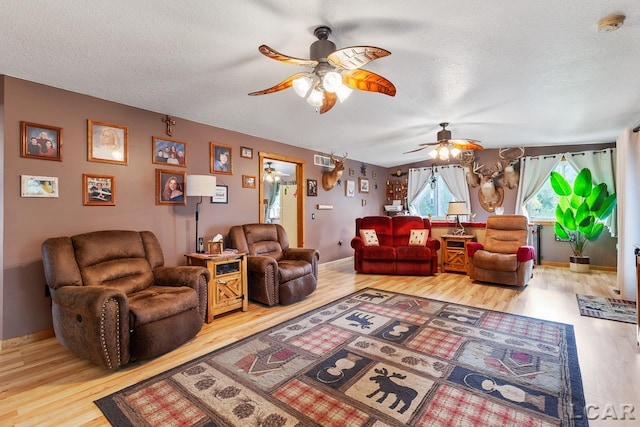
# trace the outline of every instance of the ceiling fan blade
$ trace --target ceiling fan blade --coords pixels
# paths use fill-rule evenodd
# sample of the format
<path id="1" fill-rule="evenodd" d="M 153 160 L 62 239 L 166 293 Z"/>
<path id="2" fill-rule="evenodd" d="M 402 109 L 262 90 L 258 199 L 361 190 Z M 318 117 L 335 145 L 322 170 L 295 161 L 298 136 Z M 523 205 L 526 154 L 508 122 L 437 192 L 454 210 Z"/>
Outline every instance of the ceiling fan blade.
<path id="1" fill-rule="evenodd" d="M 279 52 L 273 49 L 266 45 L 261 45 L 258 49 L 260 53 L 261 53 L 269 58 L 282 62 L 295 65 L 315 67 L 318 63 L 318 61 L 314 60 L 297 58 L 286 55 Z"/>
<path id="2" fill-rule="evenodd" d="M 427 142 L 429 143 L 423 143 L 418 145 L 421 146 L 425 146 L 426 149 L 426 146 L 436 145 L 439 143 L 437 142 Z"/>
<path id="3" fill-rule="evenodd" d="M 429 146 L 426 146 L 413 150 L 405 152 L 402 154 L 407 154 L 423 150 L 427 148 L 429 148 Z"/>
<path id="4" fill-rule="evenodd" d="M 354 69 L 347 72 L 343 76 L 343 83 L 353 89 L 382 93 L 393 97 L 396 93 L 396 87 L 388 80 L 381 76 L 366 70 L 360 69 Z"/>
<path id="5" fill-rule="evenodd" d="M 336 94 L 330 92 L 324 91 L 323 103 L 319 111 L 320 115 L 330 110 L 336 103 L 337 99 L 338 99 Z"/>
<path id="6" fill-rule="evenodd" d="M 308 75 L 308 72 L 301 72 L 290 76 L 281 82 L 269 88 L 259 91 L 249 93 L 250 96 L 269 94 L 286 89 L 292 86 L 295 79 Z"/>
<path id="7" fill-rule="evenodd" d="M 483 150 L 483 148 L 479 143 L 480 141 L 468 139 L 469 140 L 460 140 L 456 139 L 454 140 L 449 140 L 449 141 L 454 147 L 459 149 L 462 150 Z"/>
<path id="8" fill-rule="evenodd" d="M 336 50 L 327 56 L 327 60 L 329 63 L 338 68 L 345 70 L 350 70 L 359 68 L 376 59 L 390 55 L 391 52 L 381 48 L 370 46 L 354 46 Z"/>

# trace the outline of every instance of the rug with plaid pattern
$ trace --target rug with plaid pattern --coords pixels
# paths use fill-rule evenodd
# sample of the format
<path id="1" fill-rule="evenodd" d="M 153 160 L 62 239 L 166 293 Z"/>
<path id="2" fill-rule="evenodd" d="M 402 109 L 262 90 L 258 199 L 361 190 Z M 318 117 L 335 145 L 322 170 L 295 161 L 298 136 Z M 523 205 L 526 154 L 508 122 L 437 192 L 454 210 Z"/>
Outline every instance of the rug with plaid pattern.
<path id="1" fill-rule="evenodd" d="M 284 426 L 571 426 L 586 426 L 584 397 L 572 326 L 376 289 L 365 289 L 96 401 L 98 406 L 113 425 Z"/>

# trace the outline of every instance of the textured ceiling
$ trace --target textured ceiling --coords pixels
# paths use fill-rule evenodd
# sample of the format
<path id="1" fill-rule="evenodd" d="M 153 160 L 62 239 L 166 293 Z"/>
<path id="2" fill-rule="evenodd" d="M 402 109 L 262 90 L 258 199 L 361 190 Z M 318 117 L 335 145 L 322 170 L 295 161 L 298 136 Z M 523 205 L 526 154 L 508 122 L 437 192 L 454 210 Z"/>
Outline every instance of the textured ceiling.
<path id="1" fill-rule="evenodd" d="M 478 138 L 486 148 L 613 142 L 623 130 L 640 123 L 640 2 L 636 0 L 498 0 L 310 1 L 291 0 L 221 1 L 117 0 L 94 2 L 87 0 L 3 0 L 0 15 L 0 74 L 4 74 L 321 152 L 349 153 L 349 158 L 389 168 L 423 159 L 427 150 L 411 154 L 401 154 L 435 140 L 439 122 L 449 121 L 453 138 Z M 392 81 L 398 90 L 395 97 L 359 91 L 321 116 L 291 89 L 253 98 L 247 93 L 264 89 L 303 69 L 268 59 L 257 51 L 261 43 L 293 57 L 308 58 L 315 26 L 328 25 L 338 48 L 357 45 L 381 46 L 393 53 L 363 67 Z M 597 32 L 597 21 L 615 12 L 627 15 L 626 23 L 616 32 Z"/>

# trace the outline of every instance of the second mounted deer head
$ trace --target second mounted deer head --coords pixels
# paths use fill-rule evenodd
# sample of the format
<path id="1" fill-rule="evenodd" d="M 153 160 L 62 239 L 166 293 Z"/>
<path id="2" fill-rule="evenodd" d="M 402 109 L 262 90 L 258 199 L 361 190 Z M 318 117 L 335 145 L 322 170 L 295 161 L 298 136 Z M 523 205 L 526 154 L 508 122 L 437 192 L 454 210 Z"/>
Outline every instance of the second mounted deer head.
<path id="1" fill-rule="evenodd" d="M 519 159 L 523 157 L 525 151 L 524 147 L 518 147 L 512 148 L 499 149 L 499 155 L 500 161 L 503 171 L 502 181 L 505 186 L 510 189 L 514 189 L 518 186 L 520 174 L 516 166 L 519 162 Z"/>

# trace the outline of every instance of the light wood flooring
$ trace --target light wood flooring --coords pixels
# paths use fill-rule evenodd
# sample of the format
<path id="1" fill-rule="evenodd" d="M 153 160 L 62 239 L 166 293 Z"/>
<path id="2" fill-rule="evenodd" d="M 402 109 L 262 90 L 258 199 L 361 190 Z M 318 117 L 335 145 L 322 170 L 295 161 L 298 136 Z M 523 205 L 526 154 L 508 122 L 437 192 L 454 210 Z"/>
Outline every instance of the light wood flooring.
<path id="1" fill-rule="evenodd" d="M 608 415 L 608 421 L 590 420 L 592 426 L 610 425 L 615 426 L 640 425 L 640 353 L 636 344 L 636 325 L 579 316 L 575 293 L 616 297 L 611 290 L 615 285 L 615 273 L 600 271 L 583 274 L 572 273 L 566 268 L 539 266 L 534 269 L 534 277 L 524 290 L 500 286 L 473 283 L 463 274 L 443 273 L 430 277 L 389 276 L 354 274 L 351 259 L 321 265 L 318 290 L 305 300 L 292 306 L 268 308 L 251 302 L 247 312 L 236 311 L 216 318 L 211 324 L 206 324 L 196 338 L 169 354 L 150 360 L 135 363 L 115 372 L 108 371 L 76 357 L 52 338 L 0 352 L 0 426 L 41 426 L 45 425 L 96 426 L 109 424 L 92 401 L 235 341 L 363 288 L 372 287 L 529 316 L 574 325 L 586 401 L 592 407 L 590 414 Z M 618 421 L 612 420 L 614 412 L 619 419 L 623 415 L 619 405 L 634 405 L 635 421 Z"/>

